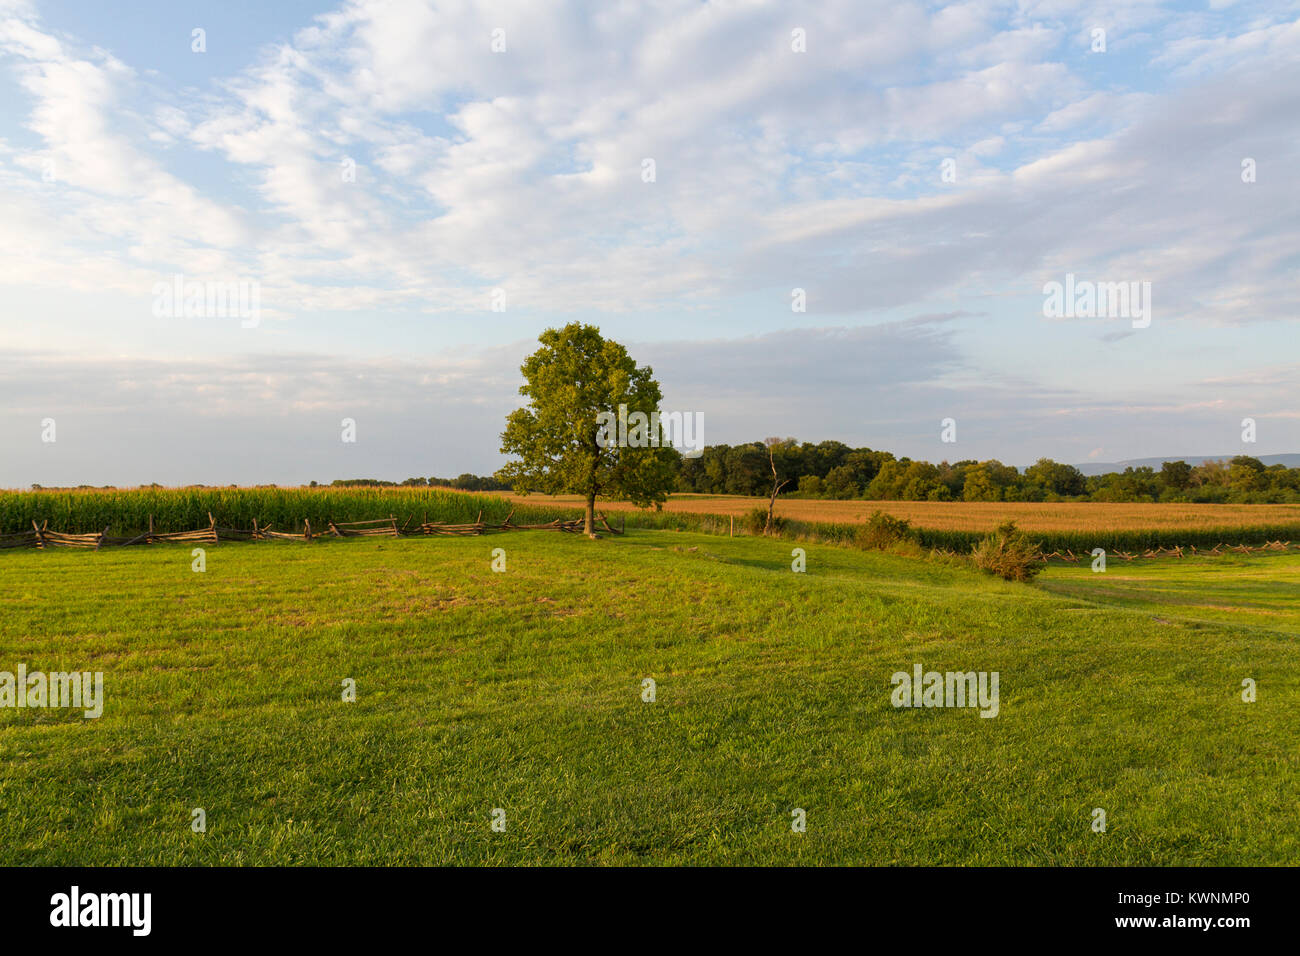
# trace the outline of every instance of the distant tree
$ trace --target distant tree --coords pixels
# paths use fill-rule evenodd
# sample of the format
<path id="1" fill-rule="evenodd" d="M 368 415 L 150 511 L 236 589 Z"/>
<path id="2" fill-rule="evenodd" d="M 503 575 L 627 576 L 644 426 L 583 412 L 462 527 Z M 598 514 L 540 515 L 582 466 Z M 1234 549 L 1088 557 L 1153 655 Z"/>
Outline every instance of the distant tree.
<path id="1" fill-rule="evenodd" d="M 1052 494 L 1059 496 L 1075 496 L 1083 494 L 1086 489 L 1086 478 L 1079 469 L 1071 465 L 1060 463 L 1047 458 L 1040 458 L 1035 464 L 1026 469 L 1024 477 L 1027 483 L 1037 485 Z"/>
<path id="2" fill-rule="evenodd" d="M 763 531 L 764 535 L 772 531 L 775 500 L 780 492 L 792 479 L 786 471 L 786 459 L 797 447 L 795 439 L 790 438 L 783 440 L 778 437 L 770 437 L 764 440 L 767 451 L 772 478 L 772 483 L 766 520 Z M 777 464 L 780 457 L 780 465 Z"/>
<path id="3" fill-rule="evenodd" d="M 1267 486 L 1268 482 L 1263 463 L 1257 458 L 1243 455 L 1234 457 L 1229 464 L 1228 484 L 1234 491 L 1245 492 L 1264 490 Z"/>
<path id="4" fill-rule="evenodd" d="M 798 479 L 797 489 L 800 494 L 806 497 L 813 498 L 821 497 L 823 493 L 823 479 L 816 475 L 804 475 Z"/>
<path id="5" fill-rule="evenodd" d="M 999 500 L 998 488 L 994 485 L 987 468 L 981 463 L 967 469 L 963 487 L 962 498 L 966 501 L 995 501 Z"/>
<path id="6" fill-rule="evenodd" d="M 734 446 L 727 451 L 723 461 L 725 472 L 725 484 L 722 490 L 728 494 L 754 496 L 767 493 L 768 487 L 769 457 L 764 443 L 755 442 L 750 444 Z"/>
<path id="7" fill-rule="evenodd" d="M 698 492 L 702 490 L 700 485 L 705 476 L 703 456 L 695 458 L 683 458 L 679 468 L 674 488 L 677 492 L 688 493 Z"/>
<path id="8" fill-rule="evenodd" d="M 1224 461 L 1211 459 L 1204 461 L 1192 470 L 1192 483 L 1193 487 L 1218 486 L 1226 486 L 1228 482 L 1228 469 Z"/>
<path id="9" fill-rule="evenodd" d="M 1111 473 L 1088 480 L 1093 501 L 1128 502 L 1153 501 L 1159 496 L 1160 486 L 1155 470 L 1148 466 L 1141 466 L 1137 468 L 1128 467 L 1121 473 Z"/>
<path id="10" fill-rule="evenodd" d="M 847 457 L 852 451 L 850 447 L 839 441 L 830 440 L 821 442 L 816 445 L 805 444 L 802 448 L 803 456 L 805 460 L 805 470 L 825 478 L 831 470 L 844 464 Z"/>
<path id="11" fill-rule="evenodd" d="M 902 486 L 899 497 L 904 500 L 929 500 L 939 497 L 943 490 L 938 467 L 930 463 L 922 461 L 909 461 L 899 480 Z"/>
<path id="12" fill-rule="evenodd" d="M 539 338 L 542 347 L 529 356 L 521 368 L 525 381 L 519 392 L 529 398 L 529 405 L 511 413 L 501 437 L 502 454 L 519 456 L 499 471 L 522 495 L 534 490 L 552 494 L 577 493 L 586 498 L 584 531 L 594 537 L 594 504 L 600 494 L 643 506 L 662 503 L 671 489 L 680 455 L 668 445 L 656 418 L 654 426 L 640 424 L 640 417 L 657 412 L 662 393 L 649 367 L 638 367 L 623 346 L 604 338 L 596 327 L 573 322 L 561 329 L 547 329 Z M 628 442 L 610 434 L 607 415 L 617 415 L 625 405 Z"/>
<path id="13" fill-rule="evenodd" d="M 945 461 L 938 466 L 939 472 L 939 480 L 943 485 L 947 496 L 942 500 L 955 500 L 961 498 L 967 469 L 977 464 L 974 460 L 963 460 L 950 464 Z"/>
<path id="14" fill-rule="evenodd" d="M 910 461 L 903 459 L 885 461 L 879 471 L 867 487 L 865 493 L 866 498 L 876 500 L 896 500 L 901 498 L 905 483 L 903 479 Z"/>
<path id="15" fill-rule="evenodd" d="M 1162 486 L 1170 490 L 1180 491 L 1188 488 L 1191 483 L 1193 469 L 1186 461 L 1179 460 L 1162 462 L 1159 480 Z"/>
<path id="16" fill-rule="evenodd" d="M 707 448 L 703 456 L 704 466 L 704 475 L 700 486 L 697 490 L 707 493 L 715 494 L 726 493 L 726 470 L 725 463 L 726 457 L 730 450 L 728 445 L 721 445 Z"/>
<path id="17" fill-rule="evenodd" d="M 834 467 L 829 471 L 824 480 L 824 490 L 827 497 L 835 499 L 851 499 L 857 497 L 861 490 L 855 479 L 854 469 L 846 464 Z"/>
<path id="18" fill-rule="evenodd" d="M 1278 500 L 1292 500 L 1290 493 L 1300 491 L 1300 468 L 1287 468 L 1283 465 L 1277 464 L 1268 467 L 1264 472 L 1271 489 L 1289 494 L 1285 497 Z"/>
<path id="19" fill-rule="evenodd" d="M 999 499 L 1004 500 L 1018 500 L 1023 479 L 1018 469 L 1013 466 L 1006 465 L 994 458 L 981 463 L 992 483 L 999 490 Z"/>

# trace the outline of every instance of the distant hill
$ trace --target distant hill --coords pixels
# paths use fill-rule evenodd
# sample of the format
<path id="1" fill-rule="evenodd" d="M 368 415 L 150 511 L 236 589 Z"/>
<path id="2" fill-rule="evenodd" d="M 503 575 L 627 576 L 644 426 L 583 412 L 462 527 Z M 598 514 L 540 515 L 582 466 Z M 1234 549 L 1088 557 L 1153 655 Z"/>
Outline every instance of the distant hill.
<path id="1" fill-rule="evenodd" d="M 1236 452 L 1228 454 L 1201 456 L 1170 456 L 1136 459 L 1105 463 L 1091 462 L 1075 465 L 1086 476 L 1099 475 L 1112 472 L 1122 472 L 1129 467 L 1137 468 L 1147 466 L 1159 471 L 1164 461 L 1182 460 L 1195 467 L 1207 461 L 1216 460 L 1227 461 L 1239 454 L 1249 454 L 1245 452 Z M 1300 467 L 1300 454 L 1282 454 L 1280 455 L 1253 455 L 1266 466 L 1281 464 L 1289 468 Z"/>

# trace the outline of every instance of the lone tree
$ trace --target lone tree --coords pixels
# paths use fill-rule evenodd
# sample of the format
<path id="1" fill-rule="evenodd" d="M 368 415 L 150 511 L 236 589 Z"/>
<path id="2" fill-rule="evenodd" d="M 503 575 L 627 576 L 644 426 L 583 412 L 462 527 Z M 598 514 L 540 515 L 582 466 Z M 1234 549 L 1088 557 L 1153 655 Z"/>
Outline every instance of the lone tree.
<path id="1" fill-rule="evenodd" d="M 771 534 L 774 517 L 774 507 L 776 499 L 781 490 L 791 481 L 791 477 L 782 477 L 778 470 L 777 459 L 777 453 L 781 452 L 783 456 L 794 448 L 796 443 L 794 438 L 782 439 L 778 437 L 769 437 L 764 439 L 764 444 L 767 450 L 772 478 L 772 486 L 770 494 L 766 520 L 763 531 L 765 535 Z"/>
<path id="2" fill-rule="evenodd" d="M 510 413 L 502 438 L 501 453 L 520 458 L 505 465 L 498 474 L 520 493 L 582 494 L 586 499 L 584 531 L 594 537 L 595 501 L 601 495 L 642 506 L 664 502 L 674 480 L 678 454 L 668 443 L 657 417 L 661 391 L 649 367 L 638 367 L 623 346 L 602 337 L 597 327 L 572 323 L 561 329 L 548 329 L 538 338 L 542 346 L 520 367 L 526 381 L 519 391 L 530 399 L 528 406 Z"/>

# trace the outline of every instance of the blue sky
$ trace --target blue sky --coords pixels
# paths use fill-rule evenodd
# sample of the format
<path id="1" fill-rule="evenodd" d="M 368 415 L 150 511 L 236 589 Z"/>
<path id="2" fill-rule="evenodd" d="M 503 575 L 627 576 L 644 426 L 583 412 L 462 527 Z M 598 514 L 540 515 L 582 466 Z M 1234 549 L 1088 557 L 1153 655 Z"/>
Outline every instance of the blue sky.
<path id="1" fill-rule="evenodd" d="M 657 370 L 668 409 L 702 412 L 709 444 L 781 435 L 834 439 L 931 459 L 1110 461 L 1137 456 L 1300 452 L 1300 373 L 1296 329 L 1300 256 L 1300 3 L 517 3 L 353 2 L 56 4 L 0 0 L 0 345 L 8 359 L 0 384 L 0 485 L 299 482 L 365 475 L 388 478 L 494 470 L 503 417 L 517 402 L 518 366 L 543 328 L 577 319 L 597 324 Z M 1064 319 L 1045 316 L 1043 285 L 1066 278 L 1151 284 L 1152 323 L 1136 329 L 1127 315 Z M 154 315 L 155 287 L 178 274 L 198 284 L 257 282 L 261 314 L 250 328 L 236 318 Z M 944 417 L 958 420 L 957 444 L 938 441 Z M 1258 444 L 1242 445 L 1242 418 L 1257 420 Z M 357 420 L 357 443 L 340 442 L 342 418 Z M 807 311 L 791 311 L 793 289 L 805 290 Z M 57 421 L 57 441 L 41 441 L 46 418 Z"/>

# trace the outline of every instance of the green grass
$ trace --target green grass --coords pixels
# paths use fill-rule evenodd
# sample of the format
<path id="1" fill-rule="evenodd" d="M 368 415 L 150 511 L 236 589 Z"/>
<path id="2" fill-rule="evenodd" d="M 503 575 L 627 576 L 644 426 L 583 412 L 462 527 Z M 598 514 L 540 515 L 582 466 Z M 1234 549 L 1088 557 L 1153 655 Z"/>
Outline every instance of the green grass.
<path id="1" fill-rule="evenodd" d="M 1300 861 L 1296 721 L 1300 684 L 1294 601 L 1268 581 L 1295 581 L 1300 555 L 1125 566 L 1103 575 L 1051 567 L 1040 587 L 1011 584 L 942 563 L 807 543 L 807 573 L 791 573 L 791 542 L 639 530 L 599 541 L 539 532 L 476 538 L 221 545 L 207 548 L 207 572 L 192 573 L 189 545 L 97 552 L 0 553 L 0 669 L 104 670 L 107 702 L 99 721 L 57 710 L 0 710 L 0 864 L 357 864 L 648 863 L 841 864 L 1294 864 Z M 981 720 L 976 710 L 894 710 L 889 675 L 919 662 L 928 670 L 999 670 L 1001 715 Z M 1216 620 L 1161 596 L 1208 597 L 1217 586 L 1240 605 L 1273 603 L 1282 613 Z M 1258 702 L 1240 701 L 1242 677 L 1259 681 Z M 190 832 L 193 807 L 207 810 L 207 834 Z M 1090 831 L 1092 808 L 1107 810 L 1107 833 Z M 358 702 L 341 703 L 341 680 L 356 679 Z M 491 550 L 506 548 L 507 573 L 490 571 Z M 807 833 L 791 832 L 791 809 L 807 810 Z M 641 702 L 642 678 L 657 680 L 657 702 Z M 506 809 L 507 832 L 491 832 L 491 812 Z"/>
<path id="2" fill-rule="evenodd" d="M 1241 630 L 1254 629 L 1300 636 L 1300 555 L 1243 556 L 1235 553 L 1217 556 L 1125 562 L 1111 555 L 1105 572 L 1093 572 L 1087 555 L 1079 565 L 1052 565 L 1043 578 L 1043 586 L 1051 592 L 1107 606 L 1129 608 L 1149 612 L 1155 619 L 1224 624 Z"/>

